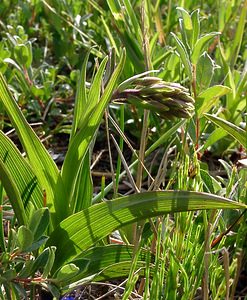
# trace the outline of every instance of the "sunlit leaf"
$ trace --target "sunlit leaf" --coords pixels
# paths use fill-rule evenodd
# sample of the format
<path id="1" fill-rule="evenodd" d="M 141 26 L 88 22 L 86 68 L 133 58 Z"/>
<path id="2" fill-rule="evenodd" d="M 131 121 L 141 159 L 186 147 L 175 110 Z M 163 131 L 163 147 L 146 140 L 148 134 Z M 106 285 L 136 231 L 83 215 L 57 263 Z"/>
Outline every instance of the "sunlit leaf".
<path id="1" fill-rule="evenodd" d="M 206 117 L 218 126 L 222 128 L 223 129 L 241 144 L 245 147 L 247 147 L 247 135 L 246 131 L 232 123 L 221 118 L 208 114 L 204 114 Z"/>
<path id="2" fill-rule="evenodd" d="M 162 192 L 148 192 L 122 197 L 117 199 L 94 205 L 80 212 L 73 215 L 60 223 L 59 227 L 52 233 L 47 245 L 53 245 L 57 247 L 56 258 L 55 264 L 56 268 L 80 254 L 87 249 L 92 246 L 98 241 L 113 231 L 125 225 L 141 220 L 170 212 L 175 212 L 196 210 L 205 209 L 230 208 L 244 208 L 245 205 L 215 195 L 203 193 L 182 191 L 164 191 Z"/>

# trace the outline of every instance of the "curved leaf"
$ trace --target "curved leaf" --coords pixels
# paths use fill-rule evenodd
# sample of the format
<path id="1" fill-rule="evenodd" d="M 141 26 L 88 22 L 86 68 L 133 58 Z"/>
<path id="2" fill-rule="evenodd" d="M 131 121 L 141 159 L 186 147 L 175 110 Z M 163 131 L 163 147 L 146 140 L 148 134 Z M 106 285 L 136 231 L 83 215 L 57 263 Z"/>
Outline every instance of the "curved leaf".
<path id="1" fill-rule="evenodd" d="M 48 241 L 48 246 L 57 246 L 55 266 L 58 268 L 66 262 L 72 259 L 118 228 L 137 221 L 171 212 L 191 211 L 203 209 L 232 208 L 245 208 L 245 205 L 214 195 L 203 193 L 183 191 L 161 191 L 157 192 L 149 192 L 136 194 L 123 197 L 117 199 L 94 205 L 82 211 L 71 216 L 62 222 L 55 230 Z"/>
<path id="2" fill-rule="evenodd" d="M 30 200 L 36 209 L 43 206 L 43 195 L 41 187 L 31 167 L 11 140 L 0 130 L 0 159 L 8 170 L 12 177 L 21 195 L 22 201 L 25 208 L 28 212 L 28 204 Z"/>
<path id="3" fill-rule="evenodd" d="M 240 143 L 245 147 L 247 147 L 247 132 L 241 128 L 232 123 L 225 120 L 221 118 L 208 114 L 204 114 L 206 117 L 218 126 L 222 128 L 224 130 Z"/>
<path id="4" fill-rule="evenodd" d="M 27 216 L 26 216 L 24 207 L 19 190 L 13 178 L 8 170 L 2 161 L 0 159 L 0 181 L 1 181 L 6 192 L 9 198 L 9 200 L 12 206 L 18 221 L 20 225 L 26 225 L 27 223 Z"/>

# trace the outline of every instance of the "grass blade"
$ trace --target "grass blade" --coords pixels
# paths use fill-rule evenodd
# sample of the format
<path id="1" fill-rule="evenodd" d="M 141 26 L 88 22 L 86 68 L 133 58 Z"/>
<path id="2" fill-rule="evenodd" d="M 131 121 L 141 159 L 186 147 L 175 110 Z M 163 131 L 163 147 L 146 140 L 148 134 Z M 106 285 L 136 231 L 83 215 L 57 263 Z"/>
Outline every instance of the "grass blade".
<path id="1" fill-rule="evenodd" d="M 247 146 L 247 132 L 241 128 L 237 126 L 236 125 L 218 117 L 208 114 L 204 114 L 206 117 L 218 126 L 222 128 L 236 140 L 246 148 Z"/>

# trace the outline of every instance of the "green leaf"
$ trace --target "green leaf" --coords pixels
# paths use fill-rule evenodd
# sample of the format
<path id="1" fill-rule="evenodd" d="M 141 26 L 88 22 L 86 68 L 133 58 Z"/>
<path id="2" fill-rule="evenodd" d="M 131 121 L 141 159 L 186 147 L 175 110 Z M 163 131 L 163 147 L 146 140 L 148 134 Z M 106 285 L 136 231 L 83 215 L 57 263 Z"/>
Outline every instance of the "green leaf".
<path id="1" fill-rule="evenodd" d="M 233 137 L 236 140 L 246 148 L 247 146 L 247 132 L 241 128 L 232 123 L 218 117 L 208 114 L 204 114 L 206 117 L 218 126 L 220 127 Z"/>
<path id="2" fill-rule="evenodd" d="M 75 102 L 74 114 L 72 126 L 72 130 L 70 135 L 70 139 L 74 136 L 79 126 L 80 119 L 81 120 L 84 116 L 84 111 L 86 108 L 87 101 L 86 84 L 86 74 L 88 59 L 90 54 L 89 50 L 84 59 L 81 70 L 80 75 L 78 79 L 77 86 Z"/>
<path id="3" fill-rule="evenodd" d="M 24 225 L 28 223 L 27 218 L 24 207 L 19 190 L 13 178 L 8 170 L 2 161 L 0 159 L 0 180 L 9 198 L 9 200 L 12 206 L 18 221 L 20 225 Z"/>
<path id="4" fill-rule="evenodd" d="M 178 52 L 185 69 L 185 71 L 190 80 L 191 82 L 192 80 L 192 70 L 190 61 L 189 56 L 189 54 L 188 54 L 185 46 L 179 38 L 173 33 L 170 34 L 173 36 L 177 49 Z"/>
<path id="5" fill-rule="evenodd" d="M 211 146 L 219 140 L 227 135 L 227 133 L 221 128 L 216 128 L 209 136 L 206 141 L 202 148 L 202 150 L 204 150 Z"/>
<path id="6" fill-rule="evenodd" d="M 132 64 L 138 73 L 143 72 L 145 68 L 144 58 L 142 48 L 142 36 L 140 28 L 139 23 L 136 19 L 135 15 L 132 10 L 130 1 L 124 0 L 125 4 L 127 5 L 126 10 L 122 10 L 123 4 L 118 0 L 107 0 L 107 3 L 113 16 L 115 25 L 117 26 L 118 35 L 121 40 L 123 45 L 126 49 L 127 57 Z M 138 23 L 138 26 L 135 25 Z"/>
<path id="7" fill-rule="evenodd" d="M 204 91 L 199 94 L 197 98 L 196 104 L 196 108 L 198 115 L 199 116 L 200 116 L 211 109 L 212 106 L 215 105 L 217 100 L 224 95 L 225 95 L 231 92 L 231 89 L 228 87 L 220 85 L 217 85 L 210 87 Z"/>
<path id="8" fill-rule="evenodd" d="M 83 124 L 81 124 L 80 129 L 76 135 L 73 138 L 70 143 L 68 151 L 65 157 L 64 163 L 62 169 L 62 176 L 66 191 L 69 195 L 70 200 L 75 190 L 75 186 L 78 175 L 82 164 L 91 142 L 95 134 L 102 119 L 103 114 L 106 107 L 111 98 L 114 88 L 121 73 L 124 65 L 125 57 L 125 52 L 123 52 L 119 64 L 112 75 L 109 81 L 99 102 L 96 106 L 90 117 L 83 120 Z M 98 85 L 98 89 L 102 88 Z"/>
<path id="9" fill-rule="evenodd" d="M 87 209 L 73 215 L 61 222 L 58 228 L 52 233 L 47 245 L 53 245 L 57 247 L 55 266 L 57 268 L 75 257 L 115 230 L 126 225 L 137 221 L 171 212 L 191 211 L 203 209 L 232 208 L 245 208 L 245 205 L 214 195 L 204 193 L 181 191 L 164 191 L 160 192 L 149 192 L 126 196 L 114 200 L 110 200 L 103 203 L 93 205 Z"/>
<path id="10" fill-rule="evenodd" d="M 27 160 L 22 156 L 20 152 L 11 140 L 0 130 L 0 159 L 3 163 L 13 179 L 21 195 L 22 201 L 27 214 L 28 214 L 29 210 L 29 202 L 33 202 L 32 203 L 36 209 L 39 207 L 43 206 L 43 195 L 42 190 L 37 178 Z"/>
<path id="11" fill-rule="evenodd" d="M 50 248 L 49 247 L 45 249 L 44 249 L 35 260 L 32 266 L 31 273 L 31 274 L 33 277 L 35 273 L 42 270 L 47 263 L 49 259 L 50 252 Z"/>
<path id="12" fill-rule="evenodd" d="M 50 209 L 54 224 L 68 216 L 68 212 L 69 208 L 65 190 L 64 190 L 62 182 L 60 178 L 59 171 L 55 163 L 35 133 L 26 120 L 10 92 L 2 74 L 0 74 L 0 98 L 7 113 L 12 123 L 15 128 L 19 138 L 27 154 L 30 163 L 42 187 L 46 191 L 47 197 L 47 205 Z M 56 199 L 54 194 L 55 188 L 56 186 Z"/>
<path id="13" fill-rule="evenodd" d="M 37 210 L 36 210 L 31 217 L 30 223 L 29 224 L 29 228 L 32 232 L 34 236 L 34 241 L 37 241 L 43 235 L 47 228 L 49 224 L 50 218 L 49 209 L 47 208 L 41 208 Z"/>
<path id="14" fill-rule="evenodd" d="M 193 64 L 197 64 L 197 62 L 200 56 L 204 50 L 207 44 L 211 39 L 220 34 L 220 32 L 212 32 L 207 34 L 206 34 L 203 36 L 198 40 L 197 41 L 193 49 L 191 57 L 191 60 Z"/>
<path id="15" fill-rule="evenodd" d="M 200 13 L 199 9 L 197 9 L 191 13 L 191 17 L 193 29 L 191 43 L 191 44 L 192 49 L 199 38 L 200 32 L 200 28 L 199 11 Z"/>
<path id="16" fill-rule="evenodd" d="M 209 172 L 202 169 L 200 169 L 200 173 L 202 180 L 207 192 L 216 194 L 221 188 L 221 186 L 217 180 L 209 174 Z"/>
<path id="17" fill-rule="evenodd" d="M 109 57 L 105 57 L 101 63 L 94 78 L 92 83 L 88 94 L 88 98 L 85 109 L 85 114 L 82 119 L 82 123 L 88 115 L 90 115 L 95 108 L 98 103 L 100 99 L 100 95 L 102 87 L 102 80 L 108 58 Z"/>
<path id="18" fill-rule="evenodd" d="M 28 248 L 27 249 L 27 250 L 25 251 L 30 252 L 34 251 L 38 249 L 47 242 L 48 238 L 48 236 L 44 236 L 44 235 L 42 236 L 38 239 L 34 241 L 33 241 L 32 245 Z"/>
<path id="19" fill-rule="evenodd" d="M 185 36 L 185 40 L 184 40 L 183 41 L 185 45 L 185 41 L 186 40 L 187 43 L 187 40 L 190 47 L 192 43 L 192 33 L 193 27 L 192 20 L 190 15 L 185 9 L 181 7 L 178 7 L 176 8 L 180 14 L 182 18 L 182 27 L 180 21 L 181 31 L 183 30 L 182 35 L 183 36 Z"/>
<path id="20" fill-rule="evenodd" d="M 91 163 L 90 154 L 89 156 L 90 149 L 89 149 L 85 157 L 83 162 L 83 166 L 82 166 L 78 176 L 76 185 L 75 190 L 71 204 L 71 209 L 72 207 L 74 213 L 80 211 L 85 208 L 89 207 L 92 203 L 93 189 L 93 185 L 90 167 Z"/>
<path id="21" fill-rule="evenodd" d="M 132 29 L 134 30 L 135 34 L 138 39 L 138 40 L 142 40 L 142 32 L 140 26 L 140 22 L 138 21 L 136 13 L 132 6 L 130 1 L 128 0 L 123 0 L 125 9 L 129 19 L 130 20 L 132 25 L 131 28 Z"/>
<path id="22" fill-rule="evenodd" d="M 27 250 L 26 249 L 30 247 L 33 241 L 33 234 L 30 229 L 28 229 L 25 225 L 24 227 L 23 225 L 19 227 L 17 234 L 17 243 L 20 249 L 18 249 L 22 252 Z"/>
<path id="23" fill-rule="evenodd" d="M 204 52 L 200 57 L 196 66 L 196 79 L 197 93 L 199 93 L 202 91 L 203 91 L 209 87 L 214 73 L 214 62 L 206 52 Z"/>
<path id="24" fill-rule="evenodd" d="M 243 36 L 245 28 L 247 11 L 247 5 L 245 0 L 241 8 L 241 12 L 240 17 L 238 21 L 237 30 L 235 31 L 233 44 L 231 47 L 231 57 L 230 55 L 231 63 L 231 67 L 233 68 L 237 60 L 239 54 L 240 48 L 243 42 Z"/>
<path id="25" fill-rule="evenodd" d="M 67 281 L 69 280 L 73 277 L 78 274 L 79 270 L 79 269 L 75 264 L 69 263 L 71 264 L 67 264 L 60 268 L 55 277 L 53 280 L 59 283 L 64 283 L 62 282 Z"/>
<path id="26" fill-rule="evenodd" d="M 55 254 L 56 248 L 54 247 L 50 247 L 49 250 L 49 256 L 47 261 L 44 267 L 43 268 L 43 272 L 42 276 L 43 278 L 47 278 L 50 273 L 54 263 L 55 259 Z"/>
<path id="27" fill-rule="evenodd" d="M 128 276 L 134 253 L 134 245 L 126 245 L 110 245 L 95 247 L 92 248 L 82 254 L 76 259 L 72 261 L 80 270 L 77 275 L 71 281 L 75 282 L 92 275 L 97 274 L 93 280 L 105 280 L 111 278 L 118 278 Z M 144 267 L 146 263 L 147 250 L 141 249 L 140 253 L 138 257 L 138 267 Z M 64 290 L 68 289 L 64 286 Z"/>
<path id="28" fill-rule="evenodd" d="M 30 41 L 28 41 L 27 44 L 17 44 L 14 48 L 14 54 L 18 63 L 26 68 L 28 68 L 31 66 L 32 62 L 32 46 Z"/>

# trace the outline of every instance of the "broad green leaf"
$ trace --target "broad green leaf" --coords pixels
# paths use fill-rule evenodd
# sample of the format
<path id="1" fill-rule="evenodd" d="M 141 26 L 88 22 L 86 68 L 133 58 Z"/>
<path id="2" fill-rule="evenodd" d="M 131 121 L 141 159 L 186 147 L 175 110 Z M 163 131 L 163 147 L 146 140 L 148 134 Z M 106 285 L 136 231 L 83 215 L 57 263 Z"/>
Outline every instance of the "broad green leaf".
<path id="1" fill-rule="evenodd" d="M 196 109 L 199 117 L 200 116 L 209 111 L 213 105 L 215 105 L 217 100 L 224 95 L 225 95 L 231 92 L 231 89 L 228 87 L 219 85 L 215 85 L 215 86 L 210 87 L 204 91 L 199 94 L 197 98 L 196 105 Z"/>
<path id="2" fill-rule="evenodd" d="M 78 132 L 71 141 L 67 154 L 66 154 L 62 170 L 62 176 L 65 187 L 70 199 L 71 199 L 74 192 L 77 178 L 82 164 L 91 142 L 95 134 L 102 119 L 103 114 L 106 107 L 111 98 L 114 88 L 120 75 L 124 65 L 125 57 L 125 52 L 122 53 L 121 59 L 117 67 L 111 77 L 98 104 L 90 117 L 85 119 Z"/>
<path id="3" fill-rule="evenodd" d="M 18 228 L 17 237 L 17 243 L 19 248 L 21 252 L 26 251 L 26 249 L 30 247 L 33 241 L 33 234 L 31 230 L 26 227 L 26 226 L 23 225 Z"/>
<path id="4" fill-rule="evenodd" d="M 190 61 L 189 56 L 189 54 L 188 54 L 184 44 L 183 45 L 182 41 L 173 33 L 170 34 L 173 36 L 177 49 L 178 52 L 185 69 L 185 71 L 190 80 L 191 82 L 192 80 L 192 70 Z"/>
<path id="5" fill-rule="evenodd" d="M 37 210 L 36 210 L 31 217 L 30 223 L 29 224 L 29 228 L 32 232 L 34 236 L 34 241 L 38 240 L 43 235 L 47 228 L 49 224 L 50 219 L 49 210 L 48 208 L 41 208 Z"/>
<path id="6" fill-rule="evenodd" d="M 38 249 L 40 249 L 40 247 L 46 243 L 48 239 L 48 236 L 42 235 L 44 236 L 42 236 L 38 239 L 34 241 L 33 242 L 31 246 L 27 249 L 25 250 L 28 252 L 32 252 Z"/>
<path id="7" fill-rule="evenodd" d="M 35 208 L 42 207 L 43 205 L 43 195 L 41 187 L 38 181 L 36 176 L 26 159 L 24 159 L 20 152 L 11 140 L 0 130 L 0 159 L 8 170 L 12 177 L 21 195 L 22 201 L 25 209 L 28 214 L 29 206 L 28 208 L 29 201 L 32 202 Z"/>
<path id="8" fill-rule="evenodd" d="M 19 138 L 27 154 L 30 164 L 31 164 L 41 186 L 46 191 L 47 199 L 47 204 L 52 214 L 54 224 L 68 216 L 68 203 L 65 190 L 64 191 L 62 182 L 60 178 L 58 169 L 48 152 L 26 120 L 10 92 L 2 74 L 0 74 L 0 98 L 7 113 L 12 123 L 15 128 Z M 55 200 L 54 192 L 56 187 L 56 198 Z"/>
<path id="9" fill-rule="evenodd" d="M 2 161 L 0 159 L 0 180 L 9 198 L 9 200 L 12 206 L 18 221 L 19 225 L 26 225 L 28 222 L 23 203 L 21 197 L 21 195 L 13 177 L 12 177 L 10 173 Z"/>
<path id="10" fill-rule="evenodd" d="M 214 73 L 214 62 L 206 52 L 204 52 L 200 57 L 196 66 L 196 78 L 197 94 L 198 94 L 202 91 L 203 91 L 209 87 Z"/>
<path id="11" fill-rule="evenodd" d="M 27 277 L 31 276 L 33 266 L 34 262 L 34 260 L 28 260 L 25 262 L 25 266 L 22 269 L 18 274 L 18 277 L 21 278 L 29 278 Z"/>
<path id="12" fill-rule="evenodd" d="M 190 211 L 204 209 L 243 208 L 247 207 L 243 204 L 226 199 L 215 195 L 203 193 L 182 191 L 160 191 L 158 192 L 150 192 L 135 194 L 96 204 L 84 210 L 69 217 L 60 224 L 51 235 L 47 245 L 52 245 L 57 247 L 55 264 L 55 268 L 61 267 L 65 263 L 69 261 L 115 230 L 126 225 L 137 221 L 171 212 Z"/>
<path id="13" fill-rule="evenodd" d="M 236 140 L 246 148 L 247 146 L 247 135 L 246 131 L 232 123 L 225 120 L 221 118 L 208 114 L 204 114 L 206 117 L 218 126 L 222 128 Z"/>
<path id="14" fill-rule="evenodd" d="M 197 64 L 197 62 L 199 58 L 203 51 L 204 51 L 205 47 L 210 40 L 216 36 L 220 34 L 220 32 L 213 32 L 206 34 L 199 39 L 197 41 L 193 49 L 191 57 L 191 60 L 193 64 Z"/>

